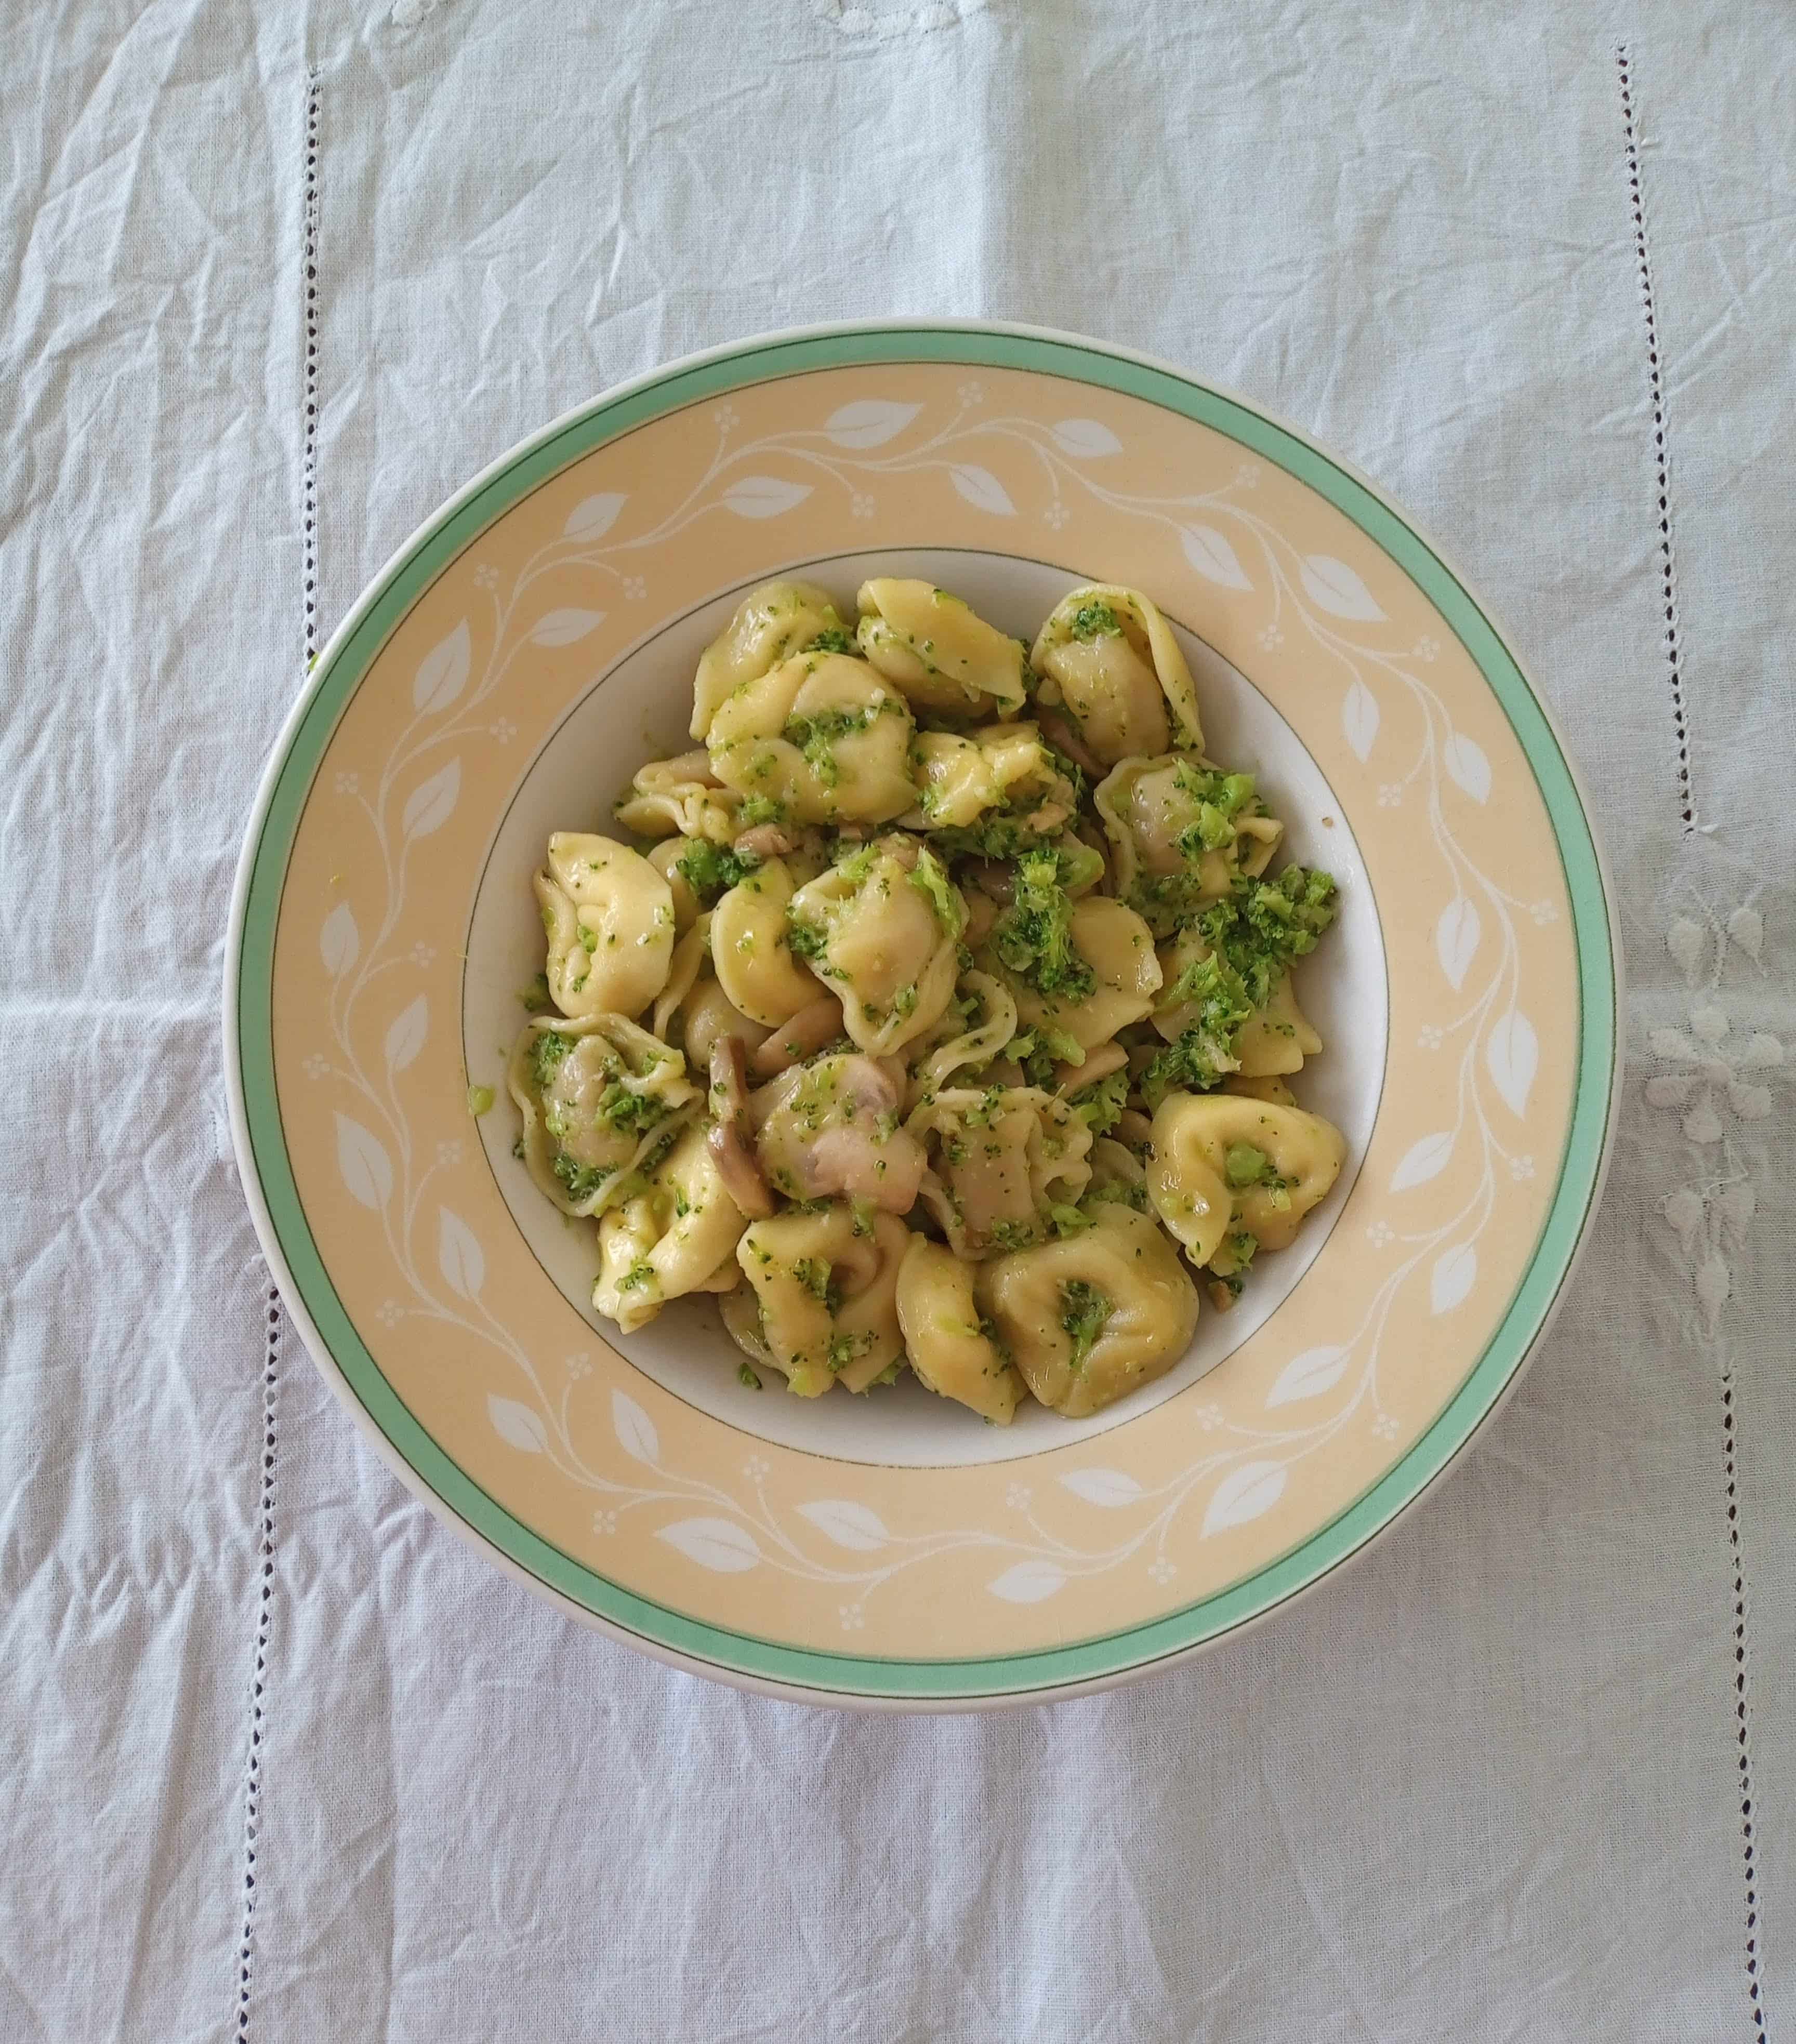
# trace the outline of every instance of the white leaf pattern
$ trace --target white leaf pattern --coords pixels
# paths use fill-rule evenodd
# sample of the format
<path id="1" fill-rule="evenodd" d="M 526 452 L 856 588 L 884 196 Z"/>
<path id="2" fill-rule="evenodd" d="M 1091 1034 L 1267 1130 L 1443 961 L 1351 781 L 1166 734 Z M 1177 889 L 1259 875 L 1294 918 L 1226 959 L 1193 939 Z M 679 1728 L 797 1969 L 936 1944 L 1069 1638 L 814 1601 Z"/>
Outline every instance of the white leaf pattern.
<path id="1" fill-rule="evenodd" d="M 402 832 L 407 840 L 431 834 L 442 827 L 454 810 L 460 793 L 460 768 L 458 757 L 415 788 L 405 803 L 402 815 Z"/>
<path id="2" fill-rule="evenodd" d="M 1351 1352 L 1344 1347 L 1330 1345 L 1307 1350 L 1294 1357 L 1280 1372 L 1267 1397 L 1266 1405 L 1268 1409 L 1318 1396 L 1333 1388 L 1344 1375 Z"/>
<path id="3" fill-rule="evenodd" d="M 1055 442 L 1063 453 L 1075 459 L 1095 459 L 1122 452 L 1121 444 L 1113 432 L 1101 422 L 1086 418 L 1063 419 L 1048 428 Z"/>
<path id="4" fill-rule="evenodd" d="M 611 528 L 627 499 L 624 494 L 607 492 L 594 494 L 580 501 L 568 515 L 563 528 L 563 537 L 585 542 L 601 537 Z"/>
<path id="5" fill-rule="evenodd" d="M 1443 910 L 1436 926 L 1435 941 L 1437 958 L 1449 985 L 1457 992 L 1463 983 L 1479 946 L 1482 932 L 1481 920 L 1475 905 L 1467 897 L 1459 896 Z"/>
<path id="6" fill-rule="evenodd" d="M 950 465 L 951 479 L 958 494 L 974 508 L 994 516 L 1014 517 L 1015 507 L 999 481 L 990 471 L 977 464 L 953 463 Z"/>
<path id="7" fill-rule="evenodd" d="M 1763 928 L 1762 914 L 1755 909 L 1743 907 L 1734 911 L 1729 917 L 1725 926 L 1728 936 L 1741 947 L 1756 963 L 1759 960 L 1763 945 Z"/>
<path id="8" fill-rule="evenodd" d="M 563 608 L 550 611 L 540 618 L 529 635 L 530 643 L 540 647 L 554 647 L 572 644 L 586 636 L 604 620 L 605 612 L 574 608 Z"/>
<path id="9" fill-rule="evenodd" d="M 339 1112 L 336 1116 L 338 1168 L 348 1191 L 360 1204 L 376 1211 L 384 1208 L 391 1197 L 393 1181 L 390 1162 L 381 1143 L 363 1125 Z"/>
<path id="10" fill-rule="evenodd" d="M 986 1585 L 992 1595 L 1012 1604 L 1035 1604 L 1053 1596 L 1065 1585 L 1066 1575 L 1057 1564 L 1045 1559 L 1031 1559 L 1013 1566 Z"/>
<path id="11" fill-rule="evenodd" d="M 652 1467 L 659 1466 L 660 1451 L 658 1432 L 649 1415 L 635 1399 L 620 1389 L 614 1389 L 612 1395 L 612 1415 L 614 1430 L 621 1446 L 634 1460 Z"/>
<path id="12" fill-rule="evenodd" d="M 1136 1478 L 1125 1472 L 1109 1468 L 1092 1468 L 1063 1473 L 1059 1480 L 1063 1488 L 1090 1504 L 1107 1508 L 1121 1508 L 1137 1501 L 1143 1494 L 1141 1485 Z"/>
<path id="13" fill-rule="evenodd" d="M 538 1454 L 547 1451 L 548 1432 L 540 1416 L 533 1409 L 517 1401 L 489 1394 L 487 1402 L 489 1418 L 496 1432 L 509 1445 L 522 1452 Z"/>
<path id="14" fill-rule="evenodd" d="M 1375 743 L 1382 717 L 1377 699 L 1362 681 L 1355 680 L 1343 701 L 1342 722 L 1344 736 L 1357 759 L 1366 762 Z"/>
<path id="15" fill-rule="evenodd" d="M 869 399 L 853 402 L 840 408 L 825 421 L 825 430 L 834 444 L 848 449 L 865 450 L 883 445 L 902 432 L 919 413 L 921 405 L 886 400 Z"/>
<path id="16" fill-rule="evenodd" d="M 1706 1328 L 1712 1334 L 1731 1291 L 1731 1272 L 1727 1262 L 1717 1252 L 1707 1256 L 1695 1274 L 1695 1289 L 1703 1309 Z"/>
<path id="17" fill-rule="evenodd" d="M 1201 575 L 1220 586 L 1245 590 L 1252 586 L 1229 538 L 1212 525 L 1196 525 L 1180 528 L 1180 542 L 1187 563 Z"/>
<path id="18" fill-rule="evenodd" d="M 1486 1058 L 1490 1074 L 1504 1101 L 1518 1117 L 1524 1116 L 1529 1096 L 1538 1066 L 1538 1044 L 1536 1032 L 1527 1016 L 1513 1008 L 1494 1024 L 1486 1045 Z"/>
<path id="19" fill-rule="evenodd" d="M 768 475 L 751 475 L 740 478 L 723 493 L 721 501 L 734 514 L 746 520 L 772 519 L 793 509 L 812 494 L 812 486 Z"/>
<path id="20" fill-rule="evenodd" d="M 320 939 L 321 954 L 325 968 L 333 977 L 340 978 L 353 966 L 359 955 L 360 943 L 358 929 L 348 903 L 340 902 L 327 916 L 321 927 Z"/>
<path id="21" fill-rule="evenodd" d="M 1306 557 L 1300 564 L 1300 575 L 1305 590 L 1318 607 L 1332 615 L 1348 620 L 1374 622 L 1386 617 L 1357 572 L 1344 562 L 1327 555 L 1316 554 Z"/>
<path id="22" fill-rule="evenodd" d="M 438 1263 L 445 1281 L 457 1295 L 471 1301 L 477 1298 L 484 1281 L 484 1257 L 480 1244 L 468 1224 L 444 1206 L 439 1210 Z"/>
<path id="23" fill-rule="evenodd" d="M 387 1031 L 383 1047 L 388 1073 L 395 1074 L 407 1068 L 419 1055 L 428 1035 L 429 1015 L 427 997 L 421 994 L 398 1013 Z"/>
<path id="24" fill-rule="evenodd" d="M 439 713 L 450 706 L 461 694 L 470 674 L 471 640 L 468 621 L 465 617 L 425 655 L 415 673 L 413 691 L 414 709 L 421 713 Z"/>
<path id="25" fill-rule="evenodd" d="M 1690 918 L 1680 916 L 1673 921 L 1667 934 L 1667 947 L 1674 960 L 1684 972 L 1687 982 L 1694 986 L 1699 977 L 1708 943 L 1703 929 Z"/>
<path id="26" fill-rule="evenodd" d="M 798 1512 L 838 1546 L 856 1552 L 874 1552 L 888 1545 L 890 1536 L 879 1516 L 865 1505 L 848 1500 L 825 1500 L 798 1505 Z"/>
<path id="27" fill-rule="evenodd" d="M 1223 1478 L 1211 1498 L 1202 1525 L 1200 1538 L 1206 1538 L 1244 1524 L 1269 1512 L 1283 1494 L 1288 1473 L 1283 1463 L 1257 1460 L 1243 1465 Z"/>
<path id="28" fill-rule="evenodd" d="M 1448 739 L 1443 749 L 1443 757 L 1448 772 L 1458 786 L 1474 801 L 1482 805 L 1487 800 L 1492 784 L 1491 770 L 1486 754 L 1476 742 L 1456 731 Z"/>
<path id="29" fill-rule="evenodd" d="M 1450 1161 L 1456 1139 L 1453 1131 L 1442 1131 L 1423 1137 L 1409 1149 L 1392 1175 L 1389 1189 L 1394 1193 L 1403 1192 L 1429 1181 L 1439 1175 Z"/>
<path id="30" fill-rule="evenodd" d="M 715 1573 L 740 1573 L 755 1568 L 763 1558 L 752 1533 L 733 1521 L 715 1518 L 699 1518 L 684 1520 L 657 1529 L 655 1535 L 698 1566 Z"/>
<path id="31" fill-rule="evenodd" d="M 1440 1316 L 1459 1306 L 1466 1299 L 1475 1281 L 1478 1266 L 1475 1248 L 1468 1242 L 1446 1251 L 1434 1263 L 1430 1278 L 1430 1304 L 1432 1314 Z"/>

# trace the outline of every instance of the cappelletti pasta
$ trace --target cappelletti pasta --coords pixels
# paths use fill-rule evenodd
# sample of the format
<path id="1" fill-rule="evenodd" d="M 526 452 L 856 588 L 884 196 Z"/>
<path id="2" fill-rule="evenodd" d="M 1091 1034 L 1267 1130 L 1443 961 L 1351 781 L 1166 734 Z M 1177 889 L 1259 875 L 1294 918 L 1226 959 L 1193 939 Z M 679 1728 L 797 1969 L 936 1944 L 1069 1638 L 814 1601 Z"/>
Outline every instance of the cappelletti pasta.
<path id="1" fill-rule="evenodd" d="M 863 584 L 853 609 L 809 582 L 775 581 L 751 592 L 698 663 L 690 732 L 698 748 L 641 766 L 614 816 L 640 848 L 595 834 L 556 832 L 534 882 L 548 947 L 506 1076 L 522 1124 L 517 1150 L 546 1197 L 598 1233 L 594 1306 L 628 1333 L 684 1294 L 713 1293 L 752 1388 L 777 1377 L 797 1396 L 867 1391 L 908 1370 L 930 1391 L 1002 1425 L 1029 1398 L 1067 1417 L 1086 1416 L 1170 1370 L 1190 1343 L 1203 1289 L 1214 1311 L 1233 1305 L 1260 1257 L 1287 1248 L 1342 1169 L 1344 1138 L 1291 1090 L 1323 1043 L 1299 1003 L 1292 974 L 1336 916 L 1329 874 L 1278 859 L 1285 832 L 1253 776 L 1207 758 L 1195 686 L 1173 632 L 1146 595 L 1111 584 L 1069 592 L 1027 647 L 925 582 L 884 577 Z"/>

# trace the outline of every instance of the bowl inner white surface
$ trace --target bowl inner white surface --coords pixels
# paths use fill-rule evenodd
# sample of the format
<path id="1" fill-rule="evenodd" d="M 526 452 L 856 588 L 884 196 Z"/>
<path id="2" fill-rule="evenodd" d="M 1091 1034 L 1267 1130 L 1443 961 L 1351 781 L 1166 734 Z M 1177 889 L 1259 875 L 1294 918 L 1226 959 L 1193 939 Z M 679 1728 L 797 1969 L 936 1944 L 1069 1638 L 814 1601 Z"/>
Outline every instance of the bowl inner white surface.
<path id="1" fill-rule="evenodd" d="M 1063 1447 L 1138 1418 L 1194 1385 L 1271 1318 L 1313 1262 L 1337 1219 L 1369 1140 L 1385 1072 L 1389 1020 L 1387 970 L 1379 921 L 1359 847 L 1321 771 L 1283 717 L 1247 678 L 1172 617 L 1198 688 L 1209 755 L 1232 767 L 1252 770 L 1286 833 L 1279 856 L 1325 866 L 1341 886 L 1339 924 L 1299 970 L 1298 995 L 1327 1047 L 1298 1078 L 1300 1101 L 1337 1124 L 1347 1138 L 1348 1162 L 1335 1189 L 1288 1250 L 1256 1264 L 1240 1303 L 1226 1316 L 1204 1306 L 1194 1344 L 1178 1366 L 1152 1385 L 1090 1419 L 1070 1422 L 1029 1401 L 1008 1429 L 991 1426 L 906 1377 L 861 1397 L 794 1398 L 772 1377 L 759 1393 L 738 1381 L 741 1360 L 709 1298 L 675 1301 L 648 1327 L 626 1336 L 593 1312 L 589 1297 L 598 1260 L 592 1226 L 569 1222 L 542 1197 L 511 1151 L 517 1122 L 503 1084 L 504 1052 L 523 1020 L 517 993 L 542 966 L 543 934 L 529 883 L 552 830 L 596 830 L 619 837 L 611 805 L 644 762 L 689 749 L 692 676 L 699 655 L 752 582 L 718 592 L 599 673 L 525 770 L 489 850 L 469 922 L 463 1005 L 464 1052 L 470 1082 L 492 1085 L 498 1103 L 478 1124 L 486 1158 L 525 1245 L 578 1314 L 638 1369 L 675 1396 L 751 1435 L 836 1459 L 894 1466 L 954 1466 L 1004 1462 Z M 982 551 L 884 549 L 788 563 L 755 578 L 798 573 L 829 588 L 851 617 L 856 587 L 871 574 L 917 576 L 956 592 L 1003 630 L 1028 640 L 1078 577 L 1044 563 Z"/>

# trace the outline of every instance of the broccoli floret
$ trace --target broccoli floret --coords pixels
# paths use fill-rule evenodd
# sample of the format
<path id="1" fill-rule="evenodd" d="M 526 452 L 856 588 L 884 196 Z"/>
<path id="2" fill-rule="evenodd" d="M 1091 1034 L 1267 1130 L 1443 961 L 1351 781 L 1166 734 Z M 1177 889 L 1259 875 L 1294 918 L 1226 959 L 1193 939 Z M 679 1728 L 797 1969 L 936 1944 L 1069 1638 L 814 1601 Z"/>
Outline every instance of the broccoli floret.
<path id="1" fill-rule="evenodd" d="M 1118 1070 L 1091 1085 L 1075 1091 L 1069 1096 L 1069 1105 L 1089 1126 L 1094 1138 L 1104 1135 L 1117 1124 L 1126 1106 L 1130 1080 L 1127 1070 Z"/>
<path id="2" fill-rule="evenodd" d="M 592 1196 L 613 1174 L 610 1167 L 583 1166 L 566 1151 L 558 1151 L 552 1162 L 552 1170 L 566 1188 L 570 1201 L 578 1204 Z"/>
<path id="3" fill-rule="evenodd" d="M 917 863 L 910 874 L 910 884 L 925 895 L 933 910 L 938 923 L 952 940 L 958 939 L 967 922 L 966 905 L 953 886 L 944 866 L 926 847 L 920 848 Z"/>

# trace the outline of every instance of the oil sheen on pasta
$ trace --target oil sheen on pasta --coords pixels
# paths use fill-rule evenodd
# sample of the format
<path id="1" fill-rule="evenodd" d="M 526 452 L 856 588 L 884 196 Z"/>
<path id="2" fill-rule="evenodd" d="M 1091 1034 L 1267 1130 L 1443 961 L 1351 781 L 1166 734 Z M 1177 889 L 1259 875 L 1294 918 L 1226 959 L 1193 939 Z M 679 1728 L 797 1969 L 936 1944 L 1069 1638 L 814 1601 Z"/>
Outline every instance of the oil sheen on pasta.
<path id="1" fill-rule="evenodd" d="M 684 1293 L 716 1293 L 747 1384 L 809 1397 L 890 1384 L 907 1369 L 929 1389 L 1002 1425 L 1030 1397 L 1069 1418 L 1092 1414 L 1166 1372 L 1189 1347 L 1201 1306 L 1227 1312 L 1263 1258 L 1287 1248 L 1341 1170 L 1343 1137 L 1294 1095 L 1322 1041 L 1300 1007 L 1293 974 L 1335 919 L 1331 877 L 1278 859 L 1283 832 L 1253 777 L 1208 758 L 1193 678 L 1161 613 L 1138 590 L 1094 585 L 1068 594 L 1026 646 L 927 582 L 880 578 L 860 588 L 853 614 L 817 585 L 775 581 L 750 593 L 698 667 L 688 753 L 643 766 L 615 816 L 635 845 L 576 830 L 555 833 L 534 883 L 547 951 L 507 1071 L 522 1158 L 544 1196 L 597 1233 L 596 1308 L 629 1332 Z"/>

